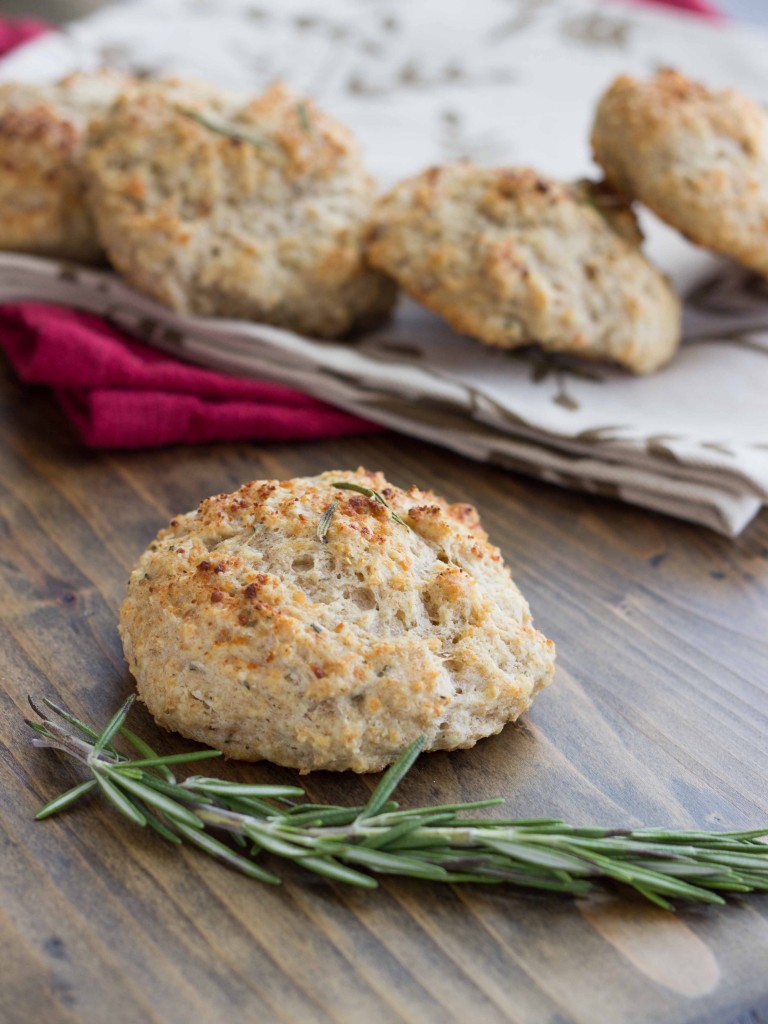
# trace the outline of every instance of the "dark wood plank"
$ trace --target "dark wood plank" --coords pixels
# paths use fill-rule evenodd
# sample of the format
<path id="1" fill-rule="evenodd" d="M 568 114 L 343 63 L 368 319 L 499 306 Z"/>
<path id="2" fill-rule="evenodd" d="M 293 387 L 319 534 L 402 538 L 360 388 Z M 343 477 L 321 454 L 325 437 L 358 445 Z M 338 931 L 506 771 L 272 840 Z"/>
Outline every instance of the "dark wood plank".
<path id="1" fill-rule="evenodd" d="M 282 889 L 261 886 L 133 828 L 96 801 L 46 824 L 32 821 L 36 807 L 77 774 L 51 754 L 31 749 L 23 720 L 27 693 L 56 695 L 83 716 L 103 720 L 130 689 L 115 620 L 130 566 L 160 526 L 204 497 L 257 477 L 286 477 L 360 465 L 382 469 L 396 483 L 430 485 L 450 499 L 476 502 L 491 536 L 503 549 L 542 629 L 559 643 L 558 677 L 525 720 L 469 751 L 423 757 L 403 787 L 402 798 L 413 803 L 505 795 L 515 815 L 554 814 L 582 822 L 748 827 L 768 822 L 768 515 L 764 514 L 735 543 L 665 517 L 539 484 L 392 435 L 295 445 L 217 445 L 136 453 L 89 453 L 83 449 L 47 394 L 15 383 L 4 368 L 0 404 L 0 745 L 0 941 L 0 1019 L 4 1021 L 218 1022 L 230 1019 L 296 1022 L 486 1022 L 604 1024 L 768 1020 L 768 898 L 736 899 L 723 909 L 685 908 L 676 916 L 627 900 L 597 898 L 579 903 L 497 890 L 443 888 L 391 880 L 374 893 L 343 889 L 287 868 Z M 314 799 L 357 802 L 371 787 L 372 779 L 322 774 L 303 780 Z M 215 767 L 229 778 L 296 781 L 292 773 L 267 765 Z M 141 710 L 136 723 L 164 752 L 184 749 L 183 741 L 159 732 Z"/>

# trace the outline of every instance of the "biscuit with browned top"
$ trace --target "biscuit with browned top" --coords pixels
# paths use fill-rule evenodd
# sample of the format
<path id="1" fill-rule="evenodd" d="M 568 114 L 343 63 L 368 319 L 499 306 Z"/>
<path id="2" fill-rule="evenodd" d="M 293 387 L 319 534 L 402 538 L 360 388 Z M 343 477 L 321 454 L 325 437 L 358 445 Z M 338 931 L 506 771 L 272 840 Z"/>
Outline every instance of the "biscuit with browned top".
<path id="1" fill-rule="evenodd" d="M 594 155 L 610 184 L 627 195 L 636 198 L 695 243 L 729 256 L 763 275 L 768 275 L 768 116 L 763 106 L 735 90 L 711 90 L 675 71 L 666 68 L 645 82 L 626 75 L 618 77 L 600 100 L 591 137 Z"/>
<path id="2" fill-rule="evenodd" d="M 392 305 L 396 288 L 390 280 L 367 265 L 363 257 L 363 232 L 375 195 L 375 183 L 363 164 L 358 144 L 347 129 L 287 87 L 277 84 L 252 101 L 209 87 L 205 95 L 179 81 L 145 83 L 124 98 L 92 134 L 87 161 L 91 200 L 100 236 L 111 261 L 135 288 L 180 312 L 260 321 L 319 337 L 338 337 L 353 328 L 380 319 Z"/>
<path id="3" fill-rule="evenodd" d="M 414 298 L 441 315 L 457 330 L 489 344 L 511 349 L 535 342 L 547 350 L 615 361 L 638 373 L 653 371 L 669 360 L 680 341 L 680 303 L 663 275 L 646 260 L 639 247 L 641 236 L 629 206 L 609 190 L 584 182 L 568 185 L 548 179 L 530 169 L 486 168 L 463 162 L 428 170 L 395 186 L 376 206 L 369 235 L 368 254 L 372 263 L 393 276 Z"/>
<path id="4" fill-rule="evenodd" d="M 90 73 L 80 72 L 70 75 L 53 85 L 9 83 L 0 86 L 0 248 L 52 257 L 94 262 L 101 256 L 101 249 L 86 201 L 82 159 L 89 122 L 109 108 L 131 79 L 110 70 Z"/>
<path id="5" fill-rule="evenodd" d="M 305 771 L 321 769 L 366 772 L 382 769 L 422 734 L 429 750 L 469 747 L 518 717 L 553 676 L 554 645 L 533 627 L 527 603 L 515 585 L 498 549 L 490 544 L 471 505 L 451 505 L 430 492 L 393 487 L 382 475 L 360 469 L 286 481 L 258 481 L 203 501 L 196 511 L 177 517 L 140 558 L 131 575 L 119 622 L 125 653 L 143 701 L 160 724 L 244 760 L 266 759 Z M 377 491 L 386 505 L 370 495 L 334 487 L 338 481 Z"/>

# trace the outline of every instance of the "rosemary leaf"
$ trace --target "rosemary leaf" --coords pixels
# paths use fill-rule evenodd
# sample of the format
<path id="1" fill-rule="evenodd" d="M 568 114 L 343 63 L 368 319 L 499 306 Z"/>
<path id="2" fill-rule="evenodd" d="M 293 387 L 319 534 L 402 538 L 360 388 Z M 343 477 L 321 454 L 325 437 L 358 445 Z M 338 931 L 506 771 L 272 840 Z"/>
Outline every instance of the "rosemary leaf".
<path id="1" fill-rule="evenodd" d="M 399 850 L 410 849 L 410 841 L 417 830 L 438 824 L 446 824 L 453 821 L 453 815 L 449 812 L 447 813 L 429 814 L 419 818 L 411 818 L 403 820 L 398 824 L 386 829 L 382 829 L 381 833 L 369 835 L 364 841 L 362 845 L 375 849 Z M 415 845 L 417 848 L 424 842 L 417 837 Z M 430 836 L 428 842 L 433 843 L 434 839 Z"/>
<path id="2" fill-rule="evenodd" d="M 710 853 L 705 851 L 697 855 L 699 861 L 711 864 L 723 865 L 735 868 L 754 869 L 760 870 L 765 868 L 765 860 L 745 853 L 727 853 L 723 854 L 714 852 Z"/>
<path id="3" fill-rule="evenodd" d="M 303 858 L 308 855 L 305 850 L 276 836 L 266 829 L 258 826 L 255 822 L 244 826 L 244 833 L 260 847 L 278 856 L 286 857 L 290 859 Z"/>
<path id="4" fill-rule="evenodd" d="M 234 811 L 246 814 L 256 814 L 261 817 L 270 819 L 282 817 L 286 814 L 286 809 L 277 807 L 265 801 L 253 797 L 241 798 L 228 794 L 224 796 L 219 795 L 218 800 Z"/>
<path id="5" fill-rule="evenodd" d="M 277 876 L 250 860 L 240 855 L 220 841 L 209 835 L 194 828 L 190 828 L 181 823 L 176 823 L 176 826 L 183 837 L 210 855 L 249 876 L 270 884 L 278 885 L 282 882 Z"/>
<path id="6" fill-rule="evenodd" d="M 35 815 L 36 820 L 41 820 L 54 815 L 69 807 L 97 786 L 96 780 L 92 779 L 77 785 L 54 798 L 44 805 Z"/>
<path id="7" fill-rule="evenodd" d="M 309 134 L 312 130 L 312 125 L 307 106 L 304 101 L 300 101 L 296 107 L 298 119 L 303 130 Z"/>
<path id="8" fill-rule="evenodd" d="M 218 121 L 191 109 L 179 108 L 181 113 L 210 131 L 236 141 L 247 143 L 260 151 L 268 145 L 274 145 L 270 140 L 264 137 L 259 137 L 251 133 L 238 128 Z"/>
<path id="9" fill-rule="evenodd" d="M 28 719 L 24 719 L 26 725 L 39 735 L 44 737 L 53 739 L 54 736 L 46 725 L 41 724 Z"/>
<path id="10" fill-rule="evenodd" d="M 176 754 L 163 756 L 153 755 L 137 760 L 128 760 L 120 762 L 121 769 L 130 768 L 135 769 L 153 767 L 162 767 L 172 764 L 182 764 L 222 757 L 222 752 L 217 750 L 203 750 L 182 754 Z"/>
<path id="11" fill-rule="evenodd" d="M 636 885 L 635 887 L 637 892 L 648 900 L 666 911 L 674 911 L 674 906 L 667 900 L 657 894 L 651 889 L 649 889 L 641 885 Z"/>
<path id="12" fill-rule="evenodd" d="M 486 800 L 464 803 L 437 805 L 429 808 L 429 814 L 435 813 L 454 812 L 462 810 L 477 809 L 502 805 L 505 801 L 501 798 L 494 798 Z M 422 815 L 424 811 L 423 807 L 414 809 L 398 810 L 391 813 L 377 815 L 380 823 L 387 823 L 404 818 Z M 495 825 L 499 823 L 499 819 L 477 819 L 483 825 Z M 515 819 L 514 824 L 519 824 Z"/>
<path id="13" fill-rule="evenodd" d="M 428 827 L 422 827 L 425 823 L 420 818 L 418 828 L 411 831 L 405 836 L 400 838 L 397 844 L 398 848 L 405 849 L 412 855 L 416 855 L 421 851 L 436 851 L 440 849 L 455 849 L 452 839 L 449 834 L 439 834 L 436 828 Z M 452 821 L 451 828 L 455 827 Z M 394 826 L 391 831 L 395 831 Z"/>
<path id="14" fill-rule="evenodd" d="M 299 787 L 274 785 L 248 784 L 235 783 L 223 780 L 195 776 L 187 779 L 181 784 L 184 788 L 196 790 L 211 794 L 224 795 L 231 792 L 239 797 L 280 798 L 284 797 L 305 796 L 305 791 Z"/>
<path id="15" fill-rule="evenodd" d="M 99 735 L 95 739 L 93 744 L 92 757 L 95 759 L 101 751 L 109 745 L 113 737 L 119 730 L 122 726 L 128 713 L 136 699 L 134 695 L 130 695 L 121 707 L 113 716 Z"/>
<path id="16" fill-rule="evenodd" d="M 376 816 L 387 802 L 394 791 L 408 772 L 423 749 L 425 738 L 420 736 L 417 740 L 413 741 L 403 754 L 389 767 L 376 787 L 364 809 L 359 816 L 359 820 Z"/>
<path id="17" fill-rule="evenodd" d="M 338 482 L 332 482 L 332 486 L 342 490 L 348 490 L 363 494 L 369 498 L 376 501 L 390 511 L 391 518 L 396 522 L 410 529 L 410 525 L 398 515 L 388 504 L 381 494 L 376 490 L 350 482 L 342 481 Z"/>
<path id="18" fill-rule="evenodd" d="M 489 837 L 486 841 L 489 848 L 505 854 L 514 860 L 543 867 L 566 871 L 573 875 L 584 876 L 596 874 L 595 870 L 589 863 L 574 856 L 545 849 L 532 844 L 507 842 L 503 840 L 499 841 Z"/>
<path id="19" fill-rule="evenodd" d="M 384 852 L 360 846 L 346 846 L 338 855 L 343 861 L 360 864 L 374 871 L 435 881 L 444 881 L 447 873 L 442 866 L 414 858 Z"/>
<path id="20" fill-rule="evenodd" d="M 162 821 L 145 808 L 143 812 L 147 820 L 147 824 L 163 838 L 175 845 L 181 845 L 181 840 L 178 835 L 165 825 Z"/>
<path id="21" fill-rule="evenodd" d="M 722 870 L 718 867 L 676 860 L 666 861 L 655 859 L 653 860 L 638 860 L 632 861 L 636 866 L 678 878 L 695 878 L 703 885 L 704 880 L 733 881 L 738 879 L 737 875 L 726 868 Z"/>
<path id="22" fill-rule="evenodd" d="M 114 784 L 121 787 L 137 798 L 160 811 L 168 818 L 192 828 L 204 829 L 204 822 L 195 814 L 175 801 L 159 793 L 152 788 L 126 775 L 120 767 L 102 769 L 107 773 Z"/>
<path id="23" fill-rule="evenodd" d="M 187 790 L 179 782 L 169 783 L 166 779 L 147 773 L 144 776 L 142 781 L 149 787 L 174 799 L 180 801 L 193 805 L 198 805 L 201 799 L 200 795 Z"/>
<path id="24" fill-rule="evenodd" d="M 316 532 L 317 539 L 323 543 L 328 543 L 327 533 L 335 510 L 338 508 L 339 502 L 333 502 L 323 513 L 319 521 Z"/>
<path id="25" fill-rule="evenodd" d="M 350 825 L 356 820 L 363 808 L 359 807 L 348 808 L 330 807 L 305 811 L 300 806 L 295 809 L 304 813 L 296 813 L 290 812 L 286 817 L 286 823 L 293 827 L 322 827 Z"/>
<path id="26" fill-rule="evenodd" d="M 102 792 L 118 811 L 138 825 L 145 826 L 147 822 L 145 815 L 119 788 L 98 771 L 95 775 L 95 780 Z"/>
<path id="27" fill-rule="evenodd" d="M 143 739 L 139 737 L 124 725 L 120 728 L 120 734 L 133 749 L 143 758 L 156 758 L 158 754 Z M 176 781 L 172 772 L 166 765 L 157 766 L 159 772 L 168 782 L 173 783 Z"/>
<path id="28" fill-rule="evenodd" d="M 758 829 L 738 832 L 714 833 L 679 830 L 675 831 L 648 828 L 634 831 L 631 834 L 637 839 L 666 842 L 685 843 L 692 843 L 705 846 L 731 846 L 736 843 L 746 840 L 768 839 L 768 828 Z"/>
<path id="29" fill-rule="evenodd" d="M 315 857 L 306 857 L 301 860 L 301 866 L 316 873 L 340 882 L 357 886 L 362 888 L 373 889 L 378 888 L 378 882 L 370 876 L 357 871 L 342 864 L 330 857 L 319 858 Z"/>
<path id="30" fill-rule="evenodd" d="M 69 724 L 73 725 L 91 739 L 98 739 L 98 732 L 79 719 L 74 716 L 48 698 L 44 697 L 41 699 L 47 707 Z M 42 713 L 34 706 L 30 698 L 30 703 L 39 715 Z"/>

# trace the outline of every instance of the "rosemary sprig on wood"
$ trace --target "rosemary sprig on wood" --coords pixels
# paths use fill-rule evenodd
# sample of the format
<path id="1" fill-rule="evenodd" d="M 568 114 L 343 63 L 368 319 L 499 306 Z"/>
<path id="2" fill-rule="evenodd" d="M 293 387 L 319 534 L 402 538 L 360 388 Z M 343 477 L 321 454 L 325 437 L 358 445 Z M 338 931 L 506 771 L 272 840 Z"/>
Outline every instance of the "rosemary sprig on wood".
<path id="1" fill-rule="evenodd" d="M 381 494 L 372 488 L 346 481 L 340 481 L 338 482 L 332 482 L 332 486 L 341 490 L 347 490 L 356 492 L 364 495 L 382 505 L 389 510 L 393 520 L 409 529 L 410 525 L 398 515 L 388 504 Z"/>
<path id="2" fill-rule="evenodd" d="M 34 745 L 59 750 L 84 764 L 92 777 L 51 800 L 36 815 L 40 820 L 62 811 L 96 790 L 134 824 L 152 828 L 172 844 L 186 842 L 247 875 L 276 885 L 281 880 L 263 863 L 264 855 L 291 860 L 312 872 L 343 882 L 375 889 L 375 874 L 400 875 L 438 882 L 502 884 L 581 896 L 597 885 L 616 885 L 636 892 L 661 907 L 672 909 L 671 899 L 720 905 L 724 894 L 768 890 L 768 829 L 722 833 L 658 829 L 622 830 L 572 826 L 553 818 L 505 820 L 474 817 L 475 810 L 503 802 L 492 800 L 401 810 L 391 796 L 421 751 L 423 740 L 417 741 L 387 770 L 365 806 L 347 807 L 296 802 L 305 792 L 292 786 L 235 783 L 198 775 L 178 781 L 170 766 L 220 756 L 211 750 L 160 757 L 124 725 L 134 699 L 130 697 L 100 733 L 48 700 L 43 700 L 52 717 L 29 700 L 41 721 L 28 723 L 35 733 Z M 139 757 L 121 752 L 115 744 L 120 737 Z"/>

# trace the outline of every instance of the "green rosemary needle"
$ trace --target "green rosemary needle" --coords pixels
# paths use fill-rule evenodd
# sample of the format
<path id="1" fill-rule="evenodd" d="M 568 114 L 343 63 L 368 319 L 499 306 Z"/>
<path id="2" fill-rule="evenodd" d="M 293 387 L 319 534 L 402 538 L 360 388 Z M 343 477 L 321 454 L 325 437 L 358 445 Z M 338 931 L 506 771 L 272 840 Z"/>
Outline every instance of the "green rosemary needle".
<path id="1" fill-rule="evenodd" d="M 236 127 L 216 120 L 209 116 L 190 109 L 179 107 L 179 112 L 210 131 L 236 141 L 246 143 L 260 150 L 267 145 L 274 145 L 271 140 L 264 137 L 260 137 Z"/>
<path id="2" fill-rule="evenodd" d="M 332 482 L 332 486 L 338 489 L 353 491 L 364 495 L 382 505 L 389 510 L 393 520 L 409 529 L 410 525 L 398 515 L 388 504 L 381 494 L 372 488 L 346 481 L 341 481 L 337 482 Z"/>
<path id="3" fill-rule="evenodd" d="M 334 513 L 340 502 L 334 502 L 329 505 L 320 518 L 316 532 L 317 539 L 323 543 L 328 543 L 327 534 Z"/>
<path id="4" fill-rule="evenodd" d="M 34 746 L 55 748 L 85 765 L 91 777 L 50 800 L 36 815 L 39 820 L 62 812 L 88 794 L 98 792 L 136 825 L 149 826 L 171 843 L 192 845 L 223 863 L 265 883 L 278 884 L 280 880 L 263 862 L 264 857 L 288 859 L 309 871 L 345 883 L 375 889 L 377 875 L 397 875 L 436 882 L 501 884 L 579 896 L 599 885 L 630 889 L 665 909 L 674 909 L 671 899 L 721 905 L 726 894 L 768 891 L 768 829 L 723 833 L 664 829 L 619 830 L 596 827 L 575 827 L 554 818 L 505 820 L 477 817 L 472 812 L 504 801 L 499 799 L 401 810 L 391 796 L 423 748 L 423 739 L 415 741 L 387 771 L 364 806 L 346 807 L 297 802 L 305 793 L 297 787 L 237 783 L 196 775 L 177 782 L 170 766 L 220 756 L 218 750 L 159 756 L 124 725 L 134 699 L 130 697 L 100 732 L 46 699 L 44 710 L 29 700 L 41 722 L 30 722 Z M 120 738 L 140 757 L 135 758 L 116 747 Z"/>
<path id="5" fill-rule="evenodd" d="M 305 132 L 310 133 L 312 130 L 312 124 L 307 106 L 305 102 L 301 101 L 296 106 L 298 120 L 300 125 Z"/>

